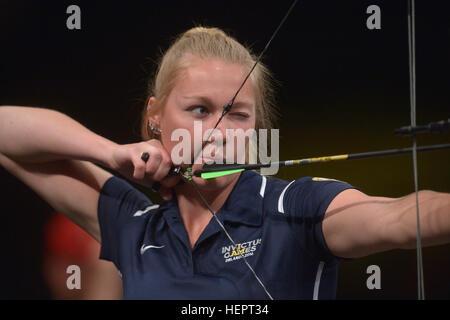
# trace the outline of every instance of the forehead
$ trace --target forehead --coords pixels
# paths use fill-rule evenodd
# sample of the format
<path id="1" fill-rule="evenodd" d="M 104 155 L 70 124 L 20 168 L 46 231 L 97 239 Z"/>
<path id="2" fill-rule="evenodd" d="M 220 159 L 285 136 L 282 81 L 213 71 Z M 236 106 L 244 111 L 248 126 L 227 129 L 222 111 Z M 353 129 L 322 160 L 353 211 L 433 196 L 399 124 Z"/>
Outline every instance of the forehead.
<path id="1" fill-rule="evenodd" d="M 218 100 L 226 99 L 225 103 L 232 98 L 244 80 L 248 72 L 248 68 L 241 64 L 227 62 L 218 58 L 208 58 L 204 59 L 196 57 L 192 55 L 189 55 L 184 58 L 184 68 L 174 88 L 177 93 L 184 96 L 205 96 L 214 97 Z M 254 90 L 251 78 L 249 78 L 241 90 L 236 100 L 236 103 L 240 101 L 254 104 Z"/>

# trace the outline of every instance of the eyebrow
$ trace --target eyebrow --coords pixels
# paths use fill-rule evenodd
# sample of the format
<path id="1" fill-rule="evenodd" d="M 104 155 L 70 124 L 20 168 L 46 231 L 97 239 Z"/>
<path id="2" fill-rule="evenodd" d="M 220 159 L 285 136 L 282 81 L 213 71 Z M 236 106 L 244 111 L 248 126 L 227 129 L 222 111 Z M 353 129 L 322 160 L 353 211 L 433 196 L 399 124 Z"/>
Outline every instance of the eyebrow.
<path id="1" fill-rule="evenodd" d="M 208 104 L 210 105 L 214 103 L 207 97 L 201 96 L 182 96 L 183 99 L 194 100 L 201 101 L 203 103 Z"/>
<path id="2" fill-rule="evenodd" d="M 203 96 L 182 96 L 183 99 L 194 100 L 199 101 L 202 103 L 209 105 L 214 105 L 213 101 L 207 97 Z M 238 98 L 234 101 L 233 106 L 237 108 L 240 107 L 251 107 L 255 104 L 254 103 L 247 100 L 239 100 L 239 98 Z"/>

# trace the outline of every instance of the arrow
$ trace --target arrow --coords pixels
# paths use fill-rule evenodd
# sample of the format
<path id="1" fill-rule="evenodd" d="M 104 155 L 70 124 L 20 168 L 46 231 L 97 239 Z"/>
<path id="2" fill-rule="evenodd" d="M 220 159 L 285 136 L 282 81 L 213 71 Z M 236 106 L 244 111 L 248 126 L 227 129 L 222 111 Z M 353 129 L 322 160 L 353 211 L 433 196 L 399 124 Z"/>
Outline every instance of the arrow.
<path id="1" fill-rule="evenodd" d="M 377 151 L 361 153 L 334 155 L 310 158 L 281 161 L 264 164 L 204 164 L 203 168 L 192 172 L 192 170 L 188 170 L 188 176 L 190 177 L 194 176 L 203 178 L 204 179 L 210 179 L 219 177 L 244 171 L 245 170 L 252 170 L 267 167 L 279 167 L 298 166 L 326 162 L 349 160 L 380 157 L 387 156 L 404 154 L 413 152 L 413 147 L 398 149 L 393 149 Z M 417 147 L 417 152 L 422 152 L 446 149 L 450 149 L 450 144 L 441 144 L 435 145 Z"/>

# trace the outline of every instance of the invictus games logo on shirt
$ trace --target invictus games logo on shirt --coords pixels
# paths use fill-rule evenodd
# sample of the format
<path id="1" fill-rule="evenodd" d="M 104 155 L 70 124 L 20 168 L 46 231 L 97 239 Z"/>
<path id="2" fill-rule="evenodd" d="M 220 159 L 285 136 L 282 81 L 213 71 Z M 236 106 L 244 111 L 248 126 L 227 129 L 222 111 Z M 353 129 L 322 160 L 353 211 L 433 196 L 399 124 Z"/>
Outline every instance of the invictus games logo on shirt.
<path id="1" fill-rule="evenodd" d="M 236 246 L 233 245 L 227 246 L 222 247 L 222 253 L 226 262 L 234 261 L 240 259 L 244 256 L 244 257 L 248 257 L 253 255 L 257 248 L 261 243 L 261 238 L 260 238 L 258 239 L 257 239 L 246 242 L 236 244 Z"/>

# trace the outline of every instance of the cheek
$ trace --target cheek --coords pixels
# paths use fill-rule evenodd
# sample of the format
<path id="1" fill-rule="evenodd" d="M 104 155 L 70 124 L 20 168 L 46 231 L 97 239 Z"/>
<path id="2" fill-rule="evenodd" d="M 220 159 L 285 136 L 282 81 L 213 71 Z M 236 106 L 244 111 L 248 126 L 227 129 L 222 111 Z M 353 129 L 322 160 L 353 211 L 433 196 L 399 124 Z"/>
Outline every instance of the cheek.
<path id="1" fill-rule="evenodd" d="M 177 148 L 173 151 L 177 154 L 176 158 L 183 157 L 185 156 L 185 152 L 188 157 L 186 161 L 192 157 L 192 151 L 194 132 L 194 124 L 189 120 L 179 115 L 172 114 L 172 116 L 166 113 L 166 117 L 161 122 L 161 126 L 163 129 L 161 136 L 161 141 L 164 147 L 172 158 L 172 149 Z M 172 159 L 173 162 L 179 164 L 175 159 Z M 173 136 L 174 141 L 171 140 Z M 189 142 L 185 143 L 187 139 Z M 182 151 L 179 152 L 180 148 Z"/>

